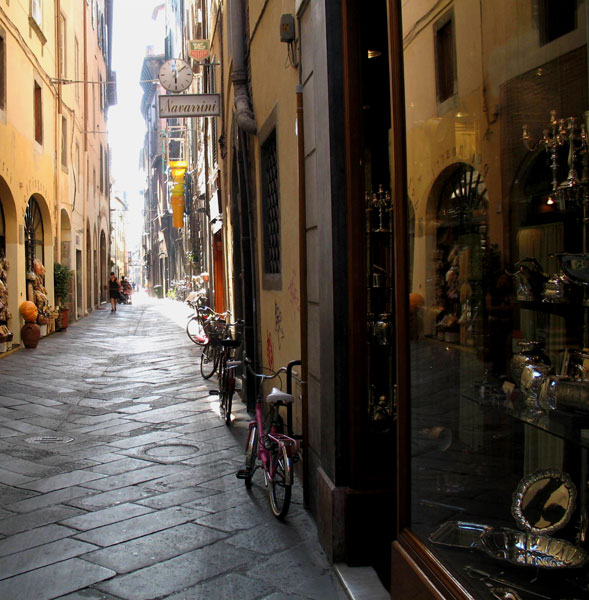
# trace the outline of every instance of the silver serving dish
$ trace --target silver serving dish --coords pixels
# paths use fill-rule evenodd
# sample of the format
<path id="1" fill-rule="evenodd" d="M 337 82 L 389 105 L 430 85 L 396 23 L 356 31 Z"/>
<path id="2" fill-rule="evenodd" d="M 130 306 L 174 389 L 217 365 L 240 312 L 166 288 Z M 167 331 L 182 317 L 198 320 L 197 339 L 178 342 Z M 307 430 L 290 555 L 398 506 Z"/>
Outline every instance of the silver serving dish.
<path id="1" fill-rule="evenodd" d="M 461 521 L 446 521 L 438 529 L 429 536 L 429 541 L 435 544 L 448 547 L 469 549 L 473 547 L 483 534 L 492 530 L 490 526 L 484 524 Z"/>
<path id="2" fill-rule="evenodd" d="M 529 533 L 508 529 L 486 531 L 476 543 L 476 547 L 491 557 L 500 560 L 519 566 L 529 566 L 547 569 L 579 568 L 587 564 L 588 556 L 585 551 L 569 542 L 544 535 Z"/>
<path id="3" fill-rule="evenodd" d="M 524 395 L 526 405 L 533 409 L 538 409 L 538 399 L 543 382 L 552 372 L 552 368 L 548 365 L 540 364 L 528 364 L 523 368 L 520 380 L 520 387 Z"/>

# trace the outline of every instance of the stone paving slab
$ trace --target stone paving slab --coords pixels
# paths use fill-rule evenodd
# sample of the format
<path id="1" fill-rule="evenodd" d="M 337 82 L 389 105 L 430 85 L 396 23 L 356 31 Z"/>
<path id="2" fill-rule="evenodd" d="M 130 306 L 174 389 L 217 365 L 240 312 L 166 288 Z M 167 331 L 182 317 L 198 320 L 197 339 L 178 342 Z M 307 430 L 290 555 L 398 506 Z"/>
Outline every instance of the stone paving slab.
<path id="1" fill-rule="evenodd" d="M 53 541 L 71 536 L 76 531 L 56 524 L 50 524 L 4 538 L 0 542 L 0 557 L 20 552 L 24 550 L 49 543 Z"/>
<path id="2" fill-rule="evenodd" d="M 225 538 L 227 534 L 210 528 L 191 523 L 190 522 L 119 544 L 113 548 L 108 548 L 92 552 L 83 558 L 96 563 L 120 573 L 126 573 L 152 565 L 213 543 Z"/>
<path id="3" fill-rule="evenodd" d="M 95 546 L 69 538 L 65 538 L 51 543 L 35 547 L 18 553 L 14 553 L 7 557 L 0 558 L 0 580 L 8 578 L 19 574 L 85 554 L 97 548 Z"/>
<path id="4" fill-rule="evenodd" d="M 245 565 L 255 561 L 256 555 L 246 551 L 237 551 L 224 543 L 220 542 L 215 545 L 185 553 L 181 556 L 138 570 L 132 573 L 98 585 L 97 588 L 127 600 L 142 600 L 161 597 L 194 585 L 199 582 L 230 571 L 239 566 Z"/>
<path id="5" fill-rule="evenodd" d="M 75 538 L 101 546 L 110 546 L 143 536 L 194 520 L 203 514 L 197 510 L 183 507 L 172 507 L 157 512 L 155 515 L 150 513 L 128 519 L 122 523 L 115 523 L 77 534 Z"/>
<path id="6" fill-rule="evenodd" d="M 5 600 L 22 600 L 26 599 L 45 600 L 50 600 L 79 589 L 87 587 L 109 578 L 116 574 L 112 571 L 82 560 L 75 558 L 55 564 L 0 581 L 0 599 Z"/>

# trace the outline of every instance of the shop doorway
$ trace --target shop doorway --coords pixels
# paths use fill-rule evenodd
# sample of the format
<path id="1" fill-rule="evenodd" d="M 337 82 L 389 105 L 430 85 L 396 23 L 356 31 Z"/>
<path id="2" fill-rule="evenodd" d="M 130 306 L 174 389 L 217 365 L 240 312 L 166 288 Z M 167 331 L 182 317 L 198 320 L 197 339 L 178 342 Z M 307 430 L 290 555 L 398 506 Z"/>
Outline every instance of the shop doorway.
<path id="1" fill-rule="evenodd" d="M 225 311 L 225 304 L 224 300 L 225 296 L 225 287 L 224 283 L 225 279 L 224 266 L 224 257 L 222 236 L 222 232 L 220 231 L 213 235 L 213 260 L 214 282 L 214 297 L 215 311 L 221 313 Z"/>

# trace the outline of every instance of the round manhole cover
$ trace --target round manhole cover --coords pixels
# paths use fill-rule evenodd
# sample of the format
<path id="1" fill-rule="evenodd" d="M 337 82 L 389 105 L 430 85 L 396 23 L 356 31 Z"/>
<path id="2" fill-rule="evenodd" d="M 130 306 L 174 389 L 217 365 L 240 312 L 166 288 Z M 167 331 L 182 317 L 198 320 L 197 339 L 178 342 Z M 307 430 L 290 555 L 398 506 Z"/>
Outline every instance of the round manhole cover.
<path id="1" fill-rule="evenodd" d="M 25 439 L 27 440 L 24 441 L 30 444 L 41 445 L 64 444 L 70 443 L 76 439 L 70 436 L 36 436 Z"/>
<path id="2" fill-rule="evenodd" d="M 144 449 L 144 454 L 148 457 L 161 460 L 167 460 L 174 459 L 179 460 L 190 457 L 197 453 L 199 450 L 198 446 L 187 444 L 164 444 L 154 446 Z"/>

